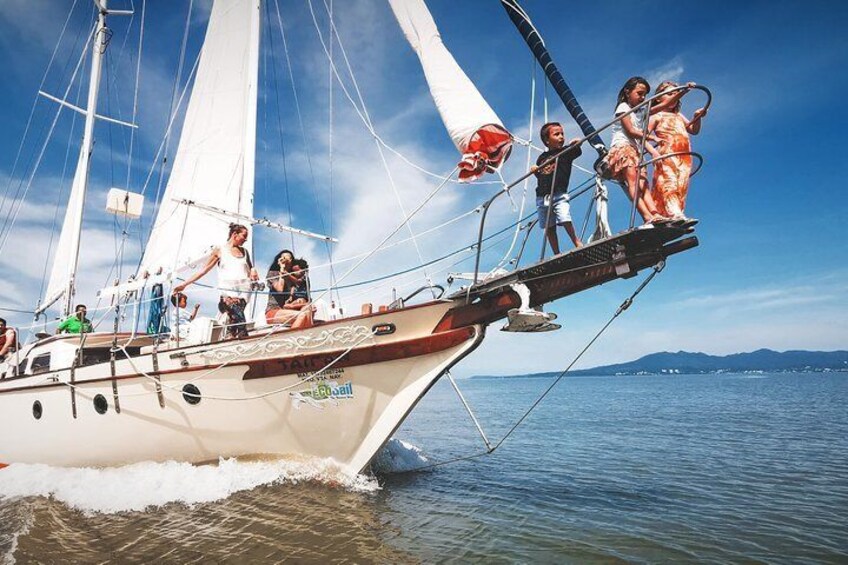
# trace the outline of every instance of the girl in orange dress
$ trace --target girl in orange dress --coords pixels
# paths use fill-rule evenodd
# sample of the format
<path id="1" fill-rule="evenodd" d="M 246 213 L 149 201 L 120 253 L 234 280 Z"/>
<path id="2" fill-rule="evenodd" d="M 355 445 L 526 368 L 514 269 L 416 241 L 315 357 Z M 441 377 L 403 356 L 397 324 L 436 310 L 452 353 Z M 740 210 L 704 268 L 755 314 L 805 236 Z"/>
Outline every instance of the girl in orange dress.
<path id="1" fill-rule="evenodd" d="M 634 76 L 627 80 L 618 95 L 615 111 L 615 116 L 621 119 L 613 123 L 611 145 L 606 160 L 611 178 L 623 186 L 631 201 L 635 200 L 636 208 L 646 223 L 654 223 L 667 220 L 666 216 L 659 211 L 648 188 L 646 170 L 641 166 L 640 145 L 644 144 L 644 149 L 654 157 L 659 156 L 648 141 L 657 141 L 653 135 L 644 136 L 643 127 L 647 118 L 645 106 L 634 112 L 631 110 L 643 103 L 651 87 L 645 78 Z M 655 102 L 651 108 L 650 114 L 671 108 L 683 95 L 685 91 L 677 91 L 664 99 Z"/>
<path id="2" fill-rule="evenodd" d="M 682 154 L 657 160 L 654 164 L 653 184 L 651 188 L 652 198 L 659 214 L 676 219 L 686 219 L 684 212 L 693 158 L 688 154 Z M 695 135 L 699 133 L 702 119 L 706 114 L 704 107 L 695 112 L 691 121 L 687 120 L 680 112 L 680 102 L 679 98 L 669 110 L 658 111 L 649 118 L 648 133 L 656 139 L 658 152 L 661 156 L 675 153 L 690 153 L 690 148 L 689 134 Z M 655 92 L 659 93 L 678 86 L 675 82 L 665 81 L 658 86 Z M 673 96 L 669 94 L 660 101 Z"/>

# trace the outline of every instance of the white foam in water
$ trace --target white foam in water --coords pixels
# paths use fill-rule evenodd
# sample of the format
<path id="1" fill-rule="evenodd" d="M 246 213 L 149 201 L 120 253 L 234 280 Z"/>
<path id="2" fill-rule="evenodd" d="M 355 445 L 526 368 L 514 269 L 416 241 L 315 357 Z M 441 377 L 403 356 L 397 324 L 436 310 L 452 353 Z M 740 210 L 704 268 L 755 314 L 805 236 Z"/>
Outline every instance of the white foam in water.
<path id="1" fill-rule="evenodd" d="M 187 463 L 168 462 L 162 463 L 145 462 L 117 468 L 60 468 L 37 464 L 14 464 L 0 471 L 0 498 L 35 496 L 51 497 L 71 507 L 87 513 L 112 513 L 143 510 L 175 502 L 191 505 L 224 499 L 234 493 L 249 490 L 262 485 L 315 481 L 357 492 L 373 492 L 380 488 L 373 478 L 362 475 L 351 476 L 344 473 L 331 460 L 294 461 L 282 460 L 260 461 L 241 461 L 233 459 L 223 459 L 216 465 L 194 465 Z"/>
<path id="2" fill-rule="evenodd" d="M 2 564 L 6 565 L 13 565 L 17 562 L 14 556 L 14 554 L 17 550 L 20 537 L 29 533 L 33 518 L 31 514 L 28 514 L 24 520 L 23 523 L 19 529 L 11 534 L 11 542 L 8 550 L 3 556 Z"/>
<path id="3" fill-rule="evenodd" d="M 382 473 L 391 473 L 408 472 L 425 466 L 429 464 L 429 460 L 425 457 L 421 449 L 409 443 L 392 437 L 375 457 L 372 462 L 372 468 L 375 472 Z"/>

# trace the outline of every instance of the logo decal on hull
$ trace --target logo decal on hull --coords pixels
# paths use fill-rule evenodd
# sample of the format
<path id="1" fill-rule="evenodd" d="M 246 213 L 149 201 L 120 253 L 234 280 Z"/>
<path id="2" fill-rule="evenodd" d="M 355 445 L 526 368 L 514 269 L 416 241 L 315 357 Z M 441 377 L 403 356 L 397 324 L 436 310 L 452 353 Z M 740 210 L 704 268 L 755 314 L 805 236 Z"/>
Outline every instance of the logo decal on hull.
<path id="1" fill-rule="evenodd" d="M 340 400 L 351 399 L 354 397 L 351 380 L 340 385 L 335 381 L 322 381 L 313 384 L 306 390 L 290 393 L 295 408 L 299 408 L 303 404 L 307 404 L 311 406 L 323 409 L 323 405 L 329 402 L 336 406 Z"/>

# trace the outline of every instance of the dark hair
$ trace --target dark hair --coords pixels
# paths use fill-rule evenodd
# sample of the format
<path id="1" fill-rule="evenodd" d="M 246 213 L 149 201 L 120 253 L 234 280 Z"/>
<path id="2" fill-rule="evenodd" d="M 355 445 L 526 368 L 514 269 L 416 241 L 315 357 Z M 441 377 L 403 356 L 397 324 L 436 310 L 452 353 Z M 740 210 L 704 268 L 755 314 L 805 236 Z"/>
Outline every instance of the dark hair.
<path id="1" fill-rule="evenodd" d="M 87 311 L 87 307 L 83 304 L 77 304 L 75 308 L 75 312 L 81 309 L 86 309 Z"/>
<path id="2" fill-rule="evenodd" d="M 548 122 L 543 125 L 540 130 L 540 136 L 544 144 L 547 145 L 549 139 L 550 129 L 555 126 L 563 127 L 559 122 Z"/>
<path id="3" fill-rule="evenodd" d="M 247 227 L 243 225 L 235 223 L 230 223 L 229 226 L 228 239 L 233 236 L 233 235 L 242 231 L 247 231 Z"/>
<path id="4" fill-rule="evenodd" d="M 294 253 L 288 249 L 284 249 L 277 253 L 274 257 L 269 267 L 269 271 L 279 271 L 279 261 L 283 254 L 288 253 L 294 260 Z"/>
<path id="5" fill-rule="evenodd" d="M 621 103 L 626 101 L 627 96 L 637 85 L 641 84 L 645 85 L 648 91 L 650 91 L 650 85 L 646 79 L 640 76 L 633 76 L 627 80 L 618 95 L 616 106 Z"/>
<path id="6" fill-rule="evenodd" d="M 186 298 L 187 300 L 187 295 L 181 292 L 179 292 L 171 295 L 170 302 L 171 300 L 172 305 L 176 307 L 178 304 L 179 299 Z"/>
<path id="7" fill-rule="evenodd" d="M 299 281 L 294 288 L 294 297 L 309 300 L 309 291 L 310 285 L 308 272 L 309 266 L 308 262 L 302 258 L 294 259 L 293 265 L 298 267 L 301 269 Z"/>
<path id="8" fill-rule="evenodd" d="M 0 324 L 5 325 L 7 324 L 6 320 L 4 318 L 0 318 Z"/>

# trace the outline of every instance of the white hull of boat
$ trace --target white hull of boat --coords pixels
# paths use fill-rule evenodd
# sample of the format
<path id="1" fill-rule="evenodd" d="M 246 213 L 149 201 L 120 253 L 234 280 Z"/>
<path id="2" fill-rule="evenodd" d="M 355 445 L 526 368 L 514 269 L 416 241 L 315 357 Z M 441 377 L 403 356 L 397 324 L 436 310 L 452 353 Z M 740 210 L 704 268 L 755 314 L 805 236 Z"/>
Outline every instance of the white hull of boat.
<path id="1" fill-rule="evenodd" d="M 334 459 L 345 472 L 360 472 L 390 437 L 430 386 L 450 367 L 482 341 L 484 331 L 479 325 L 433 334 L 434 327 L 452 303 L 436 302 L 425 306 L 327 324 L 304 330 L 260 334 L 248 339 L 157 351 L 158 372 L 153 369 L 153 357 L 148 351 L 116 362 L 114 379 L 109 362 L 76 369 L 72 387 L 69 369 L 3 380 L 0 386 L 0 463 L 40 463 L 59 466 L 115 466 L 141 461 L 177 460 L 197 463 L 247 455 L 300 456 Z M 200 402 L 191 405 L 183 391 L 187 383 L 197 387 Z M 376 335 L 373 328 L 390 324 L 395 328 L 390 335 Z M 94 399 L 101 395 L 108 405 L 104 413 L 97 412 Z M 30 359 L 51 347 L 50 343 L 26 353 Z M 53 341 L 52 348 L 63 341 L 79 344 L 78 338 Z M 317 376 L 313 376 L 335 359 L 335 365 Z M 36 420 L 34 405 L 39 402 L 41 416 Z M 98 336 L 88 336 L 88 348 Z"/>

